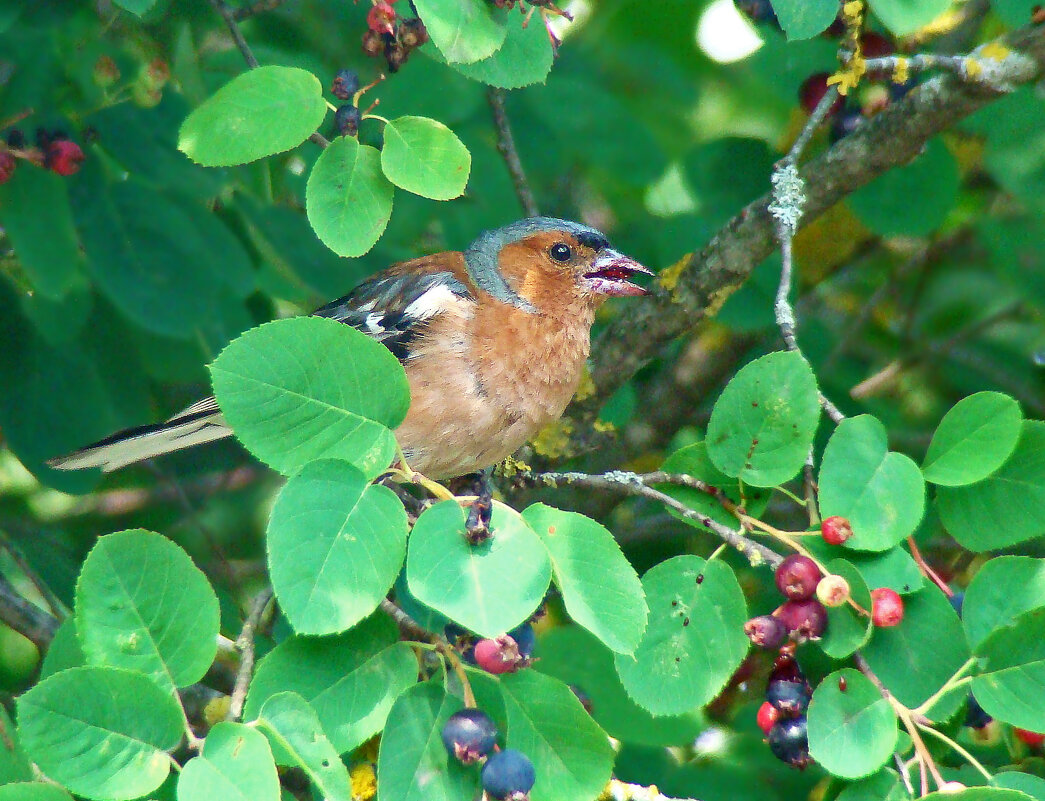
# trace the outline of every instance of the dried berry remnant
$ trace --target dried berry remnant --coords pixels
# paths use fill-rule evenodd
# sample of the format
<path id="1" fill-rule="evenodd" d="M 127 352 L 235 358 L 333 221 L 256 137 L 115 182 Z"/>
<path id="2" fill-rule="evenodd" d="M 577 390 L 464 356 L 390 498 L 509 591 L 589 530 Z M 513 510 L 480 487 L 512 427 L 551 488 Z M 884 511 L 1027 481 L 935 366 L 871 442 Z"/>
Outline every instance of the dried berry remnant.
<path id="1" fill-rule="evenodd" d="M 778 618 L 768 615 L 763 615 L 751 619 L 745 623 L 744 629 L 745 633 L 754 645 L 767 649 L 775 649 L 780 647 L 787 635 L 787 628 Z"/>
<path id="2" fill-rule="evenodd" d="M 850 596 L 850 586 L 844 577 L 837 575 L 827 575 L 817 584 L 816 595 L 817 599 L 826 607 L 837 607 L 846 603 Z"/>
<path id="3" fill-rule="evenodd" d="M 769 748 L 775 756 L 782 761 L 799 769 L 804 769 L 811 761 L 808 751 L 807 724 L 805 716 L 799 716 L 778 721 L 771 729 L 768 735 Z"/>
<path id="4" fill-rule="evenodd" d="M 359 124 L 361 120 L 361 113 L 358 107 L 350 103 L 339 106 L 335 113 L 335 122 L 337 130 L 341 136 L 355 136 L 358 132 Z"/>
<path id="5" fill-rule="evenodd" d="M 827 614 L 823 605 L 814 598 L 802 600 L 790 600 L 786 602 L 774 613 L 784 625 L 793 639 L 800 642 L 821 637 L 826 629 L 827 623 Z"/>
<path id="6" fill-rule="evenodd" d="M 777 723 L 781 716 L 779 710 L 768 701 L 762 704 L 757 713 L 756 722 L 759 728 L 767 735 L 774 725 Z"/>
<path id="7" fill-rule="evenodd" d="M 497 731 L 496 726 L 486 713 L 478 709 L 470 708 L 461 710 L 450 717 L 444 725 L 441 734 L 443 743 L 449 754 L 465 764 L 472 764 L 489 755 L 493 749 L 496 741 Z"/>
<path id="8" fill-rule="evenodd" d="M 360 81 L 357 73 L 350 69 L 342 69 L 337 72 L 332 82 L 331 91 L 334 96 L 341 100 L 348 100 L 360 89 Z"/>
<path id="9" fill-rule="evenodd" d="M 892 627 L 897 625 L 902 621 L 904 614 L 904 606 L 901 597 L 894 590 L 887 588 L 877 588 L 871 592 L 872 602 L 872 622 L 877 627 Z"/>
<path id="10" fill-rule="evenodd" d="M 382 53 L 384 49 L 384 41 L 380 34 L 367 30 L 362 37 L 362 48 L 364 53 L 371 57 L 375 57 Z"/>
<path id="11" fill-rule="evenodd" d="M 401 44 L 409 50 L 425 44 L 429 41 L 429 36 L 426 28 L 422 20 L 418 18 L 404 20 L 399 27 L 398 37 Z"/>
<path id="12" fill-rule="evenodd" d="M 17 165 L 16 159 L 9 152 L 0 152 L 0 184 L 4 184 L 10 179 Z"/>
<path id="13" fill-rule="evenodd" d="M 813 560 L 808 557 L 798 554 L 792 554 L 783 560 L 775 573 L 776 586 L 781 593 L 791 600 L 802 600 L 810 598 L 814 595 L 818 583 L 822 577 L 821 571 Z"/>
<path id="14" fill-rule="evenodd" d="M 488 796 L 499 801 L 525 801 L 535 782 L 535 772 L 533 764 L 525 754 L 513 749 L 506 749 L 492 755 L 483 767 L 481 777 L 483 788 Z"/>
<path id="15" fill-rule="evenodd" d="M 45 167 L 62 176 L 69 176 L 79 171 L 81 163 L 85 160 L 85 156 L 81 148 L 76 143 L 63 139 L 56 139 L 47 145 L 45 151 Z"/>
<path id="16" fill-rule="evenodd" d="M 389 71 L 393 73 L 397 72 L 408 59 L 409 53 L 407 49 L 396 41 L 386 43 L 384 52 Z"/>
<path id="17" fill-rule="evenodd" d="M 853 536 L 853 531 L 850 523 L 847 518 L 840 516 L 831 516 L 823 520 L 821 524 L 821 535 L 825 542 L 832 545 L 840 545 L 844 543 Z"/>

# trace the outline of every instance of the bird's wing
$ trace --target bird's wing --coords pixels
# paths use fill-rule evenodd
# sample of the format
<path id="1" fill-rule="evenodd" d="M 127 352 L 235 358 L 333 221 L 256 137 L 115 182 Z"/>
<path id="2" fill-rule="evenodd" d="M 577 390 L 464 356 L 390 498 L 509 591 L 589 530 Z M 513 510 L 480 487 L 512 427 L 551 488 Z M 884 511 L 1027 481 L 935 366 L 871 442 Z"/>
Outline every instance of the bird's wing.
<path id="1" fill-rule="evenodd" d="M 410 355 L 410 344 L 432 318 L 441 313 L 473 304 L 476 300 L 465 284 L 449 271 L 427 273 L 409 272 L 383 273 L 359 285 L 349 294 L 317 309 L 313 314 L 346 323 L 384 344 L 397 358 L 404 362 Z"/>

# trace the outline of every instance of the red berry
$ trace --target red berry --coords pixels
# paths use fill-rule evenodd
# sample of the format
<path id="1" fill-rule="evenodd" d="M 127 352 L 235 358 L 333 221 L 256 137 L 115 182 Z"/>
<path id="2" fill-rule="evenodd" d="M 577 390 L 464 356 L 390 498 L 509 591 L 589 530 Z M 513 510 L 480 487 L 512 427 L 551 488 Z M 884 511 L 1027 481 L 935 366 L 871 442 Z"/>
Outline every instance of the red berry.
<path id="1" fill-rule="evenodd" d="M 766 701 L 761 706 L 758 711 L 756 719 L 757 725 L 766 735 L 780 717 L 780 713 L 773 705 Z"/>
<path id="2" fill-rule="evenodd" d="M 812 75 L 804 81 L 799 90 L 799 101 L 804 110 L 811 114 L 815 109 L 829 89 L 827 79 L 831 76 L 826 71 Z M 830 115 L 841 109 L 845 99 L 838 95 L 829 112 Z"/>
<path id="3" fill-rule="evenodd" d="M 530 662 L 527 656 L 521 655 L 517 642 L 510 636 L 506 634 L 493 639 L 483 639 L 476 643 L 474 650 L 475 663 L 481 668 L 492 674 L 510 673 L 527 666 Z"/>
<path id="4" fill-rule="evenodd" d="M 744 632 L 755 646 L 768 649 L 775 649 L 780 647 L 787 635 L 787 629 L 779 619 L 768 615 L 763 615 L 751 619 L 744 624 Z"/>
<path id="5" fill-rule="evenodd" d="M 396 17 L 396 13 L 390 4 L 382 0 L 371 7 L 367 16 L 367 23 L 370 30 L 376 33 L 383 33 L 394 34 L 394 24 Z"/>
<path id="6" fill-rule="evenodd" d="M 1045 733 L 1040 733 L 1034 732 L 1020 728 L 1014 728 L 1013 731 L 1015 736 L 1020 740 L 1033 748 L 1040 748 L 1045 741 Z"/>
<path id="7" fill-rule="evenodd" d="M 815 599 L 805 599 L 803 600 L 790 600 L 786 602 L 774 613 L 786 627 L 792 638 L 801 641 L 818 638 L 823 634 L 827 625 L 827 613 L 823 605 Z"/>
<path id="8" fill-rule="evenodd" d="M 847 541 L 854 534 L 850 523 L 847 518 L 839 516 L 832 516 L 823 520 L 821 524 L 821 535 L 825 542 L 832 545 L 840 545 Z"/>
<path id="9" fill-rule="evenodd" d="M 83 151 L 77 144 L 68 140 L 61 139 L 50 142 L 47 146 L 45 157 L 45 166 L 60 175 L 68 176 L 78 172 L 81 163 L 85 158 Z"/>
<path id="10" fill-rule="evenodd" d="M 6 183 L 10 178 L 17 164 L 16 160 L 9 152 L 0 152 L 0 184 Z"/>
<path id="11" fill-rule="evenodd" d="M 866 58 L 877 58 L 890 55 L 896 51 L 893 42 L 888 38 L 880 34 L 873 31 L 866 31 L 861 36 L 860 41 L 862 54 Z"/>
<path id="12" fill-rule="evenodd" d="M 775 576 L 776 585 L 780 592 L 792 600 L 803 600 L 812 597 L 822 576 L 821 572 L 814 561 L 808 557 L 798 554 L 793 554 L 784 559 L 776 571 Z"/>
<path id="13" fill-rule="evenodd" d="M 894 590 L 887 588 L 876 588 L 871 592 L 872 602 L 872 622 L 877 627 L 892 627 L 897 625 L 902 621 L 904 614 L 904 607 L 902 599 Z"/>

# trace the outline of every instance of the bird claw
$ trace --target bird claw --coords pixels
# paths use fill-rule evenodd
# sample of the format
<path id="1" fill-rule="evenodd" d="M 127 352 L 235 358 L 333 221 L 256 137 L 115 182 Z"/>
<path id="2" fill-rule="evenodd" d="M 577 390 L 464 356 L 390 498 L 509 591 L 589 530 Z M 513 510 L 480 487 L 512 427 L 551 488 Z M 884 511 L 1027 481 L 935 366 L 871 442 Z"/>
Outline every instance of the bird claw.
<path id="1" fill-rule="evenodd" d="M 491 525 L 491 519 L 493 507 L 493 489 L 490 479 L 490 474 L 488 469 L 462 477 L 455 482 L 454 488 L 457 494 L 464 494 L 475 495 L 474 499 L 467 506 L 467 513 L 465 529 L 465 538 L 472 545 L 478 545 L 490 538 L 493 533 Z"/>

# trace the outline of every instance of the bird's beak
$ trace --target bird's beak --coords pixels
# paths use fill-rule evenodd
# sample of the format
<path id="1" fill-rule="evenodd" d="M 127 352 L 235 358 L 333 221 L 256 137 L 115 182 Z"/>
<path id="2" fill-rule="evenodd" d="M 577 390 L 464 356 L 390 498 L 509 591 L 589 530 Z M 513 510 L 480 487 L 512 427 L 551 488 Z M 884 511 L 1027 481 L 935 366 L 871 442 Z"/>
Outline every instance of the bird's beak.
<path id="1" fill-rule="evenodd" d="M 605 249 L 597 256 L 584 276 L 586 284 L 592 292 L 609 296 L 633 296 L 647 294 L 647 290 L 627 280 L 637 274 L 654 275 L 651 271 L 635 261 L 614 250 Z"/>

